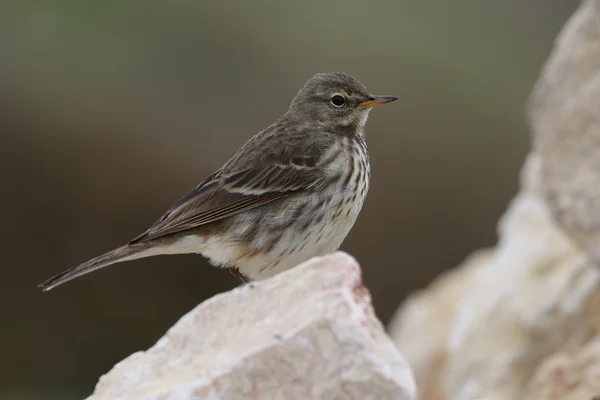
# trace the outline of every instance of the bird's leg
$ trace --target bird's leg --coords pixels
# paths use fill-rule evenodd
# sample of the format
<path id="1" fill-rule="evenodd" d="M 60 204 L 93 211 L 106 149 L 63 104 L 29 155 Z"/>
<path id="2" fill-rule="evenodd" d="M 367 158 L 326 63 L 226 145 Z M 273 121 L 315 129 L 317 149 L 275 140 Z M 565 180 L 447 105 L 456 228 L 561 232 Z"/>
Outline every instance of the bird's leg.
<path id="1" fill-rule="evenodd" d="M 244 284 L 249 282 L 249 279 L 244 276 L 239 270 L 238 268 L 229 268 L 230 273 L 237 279 L 240 284 Z"/>

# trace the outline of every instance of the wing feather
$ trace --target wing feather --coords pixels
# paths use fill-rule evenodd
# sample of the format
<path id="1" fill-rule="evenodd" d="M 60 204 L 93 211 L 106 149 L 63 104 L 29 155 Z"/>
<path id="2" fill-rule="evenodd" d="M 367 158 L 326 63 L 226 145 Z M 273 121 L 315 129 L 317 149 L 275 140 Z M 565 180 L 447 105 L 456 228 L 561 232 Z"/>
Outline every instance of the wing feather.
<path id="1" fill-rule="evenodd" d="M 309 190 L 319 184 L 318 164 L 323 152 L 316 149 L 293 149 L 288 156 L 283 158 L 263 157 L 252 165 L 237 169 L 235 163 L 230 162 L 176 202 L 162 217 L 145 232 L 132 240 L 131 243 L 144 242 L 176 233 L 193 229 L 243 212 L 266 204 L 302 190 Z"/>

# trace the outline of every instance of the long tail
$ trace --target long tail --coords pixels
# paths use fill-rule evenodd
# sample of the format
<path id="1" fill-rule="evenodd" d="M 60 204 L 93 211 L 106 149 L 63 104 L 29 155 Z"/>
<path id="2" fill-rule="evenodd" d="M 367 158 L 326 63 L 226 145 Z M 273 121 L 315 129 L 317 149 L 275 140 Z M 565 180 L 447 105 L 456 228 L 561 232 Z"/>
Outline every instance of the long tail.
<path id="1" fill-rule="evenodd" d="M 43 291 L 47 291 L 66 282 L 109 265 L 121 262 L 151 256 L 159 253 L 153 250 L 151 243 L 139 243 L 141 244 L 126 245 L 113 250 L 99 256 L 77 266 L 62 272 L 50 278 L 37 286 Z"/>

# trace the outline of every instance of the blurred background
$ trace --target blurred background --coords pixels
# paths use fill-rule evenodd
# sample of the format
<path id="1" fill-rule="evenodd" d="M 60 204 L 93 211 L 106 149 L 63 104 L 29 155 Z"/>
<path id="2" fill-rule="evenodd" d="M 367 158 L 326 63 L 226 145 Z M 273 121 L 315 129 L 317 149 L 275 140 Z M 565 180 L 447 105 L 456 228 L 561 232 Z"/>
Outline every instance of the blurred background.
<path id="1" fill-rule="evenodd" d="M 460 263 L 474 249 L 495 244 L 497 220 L 518 188 L 518 172 L 530 143 L 524 112 L 529 93 L 561 27 L 579 2 L 560 0 L 476 0 L 251 2 L 247 1 L 77 1 L 47 2 L 20 0 L 0 4 L 0 157 L 3 278 L 0 282 L 1 399 L 80 399 L 91 393 L 98 377 L 130 353 L 150 347 L 172 324 L 201 301 L 237 286 L 230 274 L 210 267 L 199 255 L 157 257 L 113 266 L 43 294 L 35 286 L 50 276 L 130 240 L 158 218 L 167 207 L 223 163 L 243 142 L 283 113 L 301 84 L 316 72 L 345 71 L 359 78 L 373 93 L 398 95 L 401 101 L 373 111 L 367 128 L 372 162 L 372 185 L 361 215 L 343 247 L 360 261 L 378 315 L 385 324 L 407 294 L 428 284 L 437 274 Z"/>

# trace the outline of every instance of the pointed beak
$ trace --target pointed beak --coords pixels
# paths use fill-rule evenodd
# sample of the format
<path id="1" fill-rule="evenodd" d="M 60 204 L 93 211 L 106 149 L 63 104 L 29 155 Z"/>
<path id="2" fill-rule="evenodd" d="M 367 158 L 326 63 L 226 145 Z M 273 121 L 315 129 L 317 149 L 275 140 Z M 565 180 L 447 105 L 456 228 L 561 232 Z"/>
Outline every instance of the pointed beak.
<path id="1" fill-rule="evenodd" d="M 366 101 L 362 102 L 357 105 L 358 107 L 369 108 L 373 107 L 390 102 L 394 101 L 398 99 L 398 97 L 394 96 L 384 96 L 370 95 L 367 99 Z"/>

